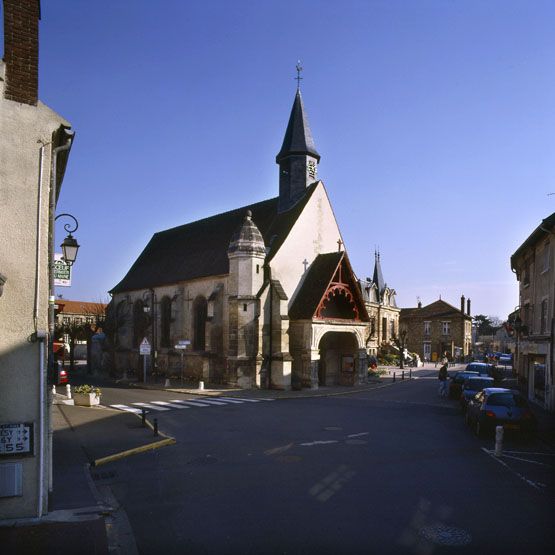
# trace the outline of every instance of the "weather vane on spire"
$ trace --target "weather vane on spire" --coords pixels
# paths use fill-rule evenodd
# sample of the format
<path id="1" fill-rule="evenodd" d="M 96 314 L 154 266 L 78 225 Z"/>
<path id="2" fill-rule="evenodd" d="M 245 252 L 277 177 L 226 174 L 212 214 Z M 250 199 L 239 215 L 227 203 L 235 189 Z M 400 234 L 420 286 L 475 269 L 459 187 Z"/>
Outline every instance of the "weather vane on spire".
<path id="1" fill-rule="evenodd" d="M 300 76 L 300 75 L 303 70 L 303 67 L 301 66 L 301 62 L 299 59 L 296 65 L 297 77 L 293 78 L 297 80 L 297 90 L 300 90 L 300 80 L 304 79 Z"/>

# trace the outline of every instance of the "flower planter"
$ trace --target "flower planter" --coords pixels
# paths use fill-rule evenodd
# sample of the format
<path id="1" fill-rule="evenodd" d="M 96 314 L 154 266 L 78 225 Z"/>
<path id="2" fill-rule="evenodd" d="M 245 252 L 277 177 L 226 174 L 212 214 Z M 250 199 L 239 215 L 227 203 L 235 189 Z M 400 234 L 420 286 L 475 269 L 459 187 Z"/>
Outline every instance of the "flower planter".
<path id="1" fill-rule="evenodd" d="M 84 406 L 92 406 L 99 405 L 100 400 L 100 396 L 94 393 L 82 394 L 84 393 L 74 393 L 73 396 L 75 405 Z"/>

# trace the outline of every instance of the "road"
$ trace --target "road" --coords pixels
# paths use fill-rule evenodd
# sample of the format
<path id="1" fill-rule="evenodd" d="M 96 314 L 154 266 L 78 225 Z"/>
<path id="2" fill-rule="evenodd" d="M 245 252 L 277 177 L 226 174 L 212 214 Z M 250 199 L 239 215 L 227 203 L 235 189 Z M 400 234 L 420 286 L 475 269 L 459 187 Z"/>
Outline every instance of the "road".
<path id="1" fill-rule="evenodd" d="M 464 424 L 456 402 L 437 398 L 437 379 L 418 379 L 348 396 L 236 403 L 156 412 L 160 428 L 177 439 L 176 445 L 109 464 L 98 483 L 109 487 L 125 509 L 141 553 L 416 553 L 547 553 L 555 547 L 553 520 L 555 450 L 540 441 L 507 440 L 503 459 L 492 456 L 493 440 L 478 440 Z M 138 390 L 113 392 L 105 389 L 109 401 L 142 402 L 176 400 L 176 394 Z"/>

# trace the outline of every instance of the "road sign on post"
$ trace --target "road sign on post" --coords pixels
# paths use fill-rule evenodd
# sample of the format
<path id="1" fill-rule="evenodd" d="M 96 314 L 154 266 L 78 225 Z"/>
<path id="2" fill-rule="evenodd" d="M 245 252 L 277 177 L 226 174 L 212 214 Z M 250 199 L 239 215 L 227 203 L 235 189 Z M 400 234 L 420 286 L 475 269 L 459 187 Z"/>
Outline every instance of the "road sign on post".
<path id="1" fill-rule="evenodd" d="M 181 358 L 181 384 L 183 388 L 183 384 L 184 362 L 184 352 L 186 349 L 189 344 L 190 346 L 190 340 L 179 340 L 177 344 L 173 346 L 175 347 L 174 348 L 180 352 Z"/>
<path id="2" fill-rule="evenodd" d="M 143 382 L 146 383 L 147 379 L 147 372 L 146 370 L 147 366 L 146 361 L 146 357 L 151 354 L 151 346 L 146 337 L 142 341 L 139 348 L 140 355 L 143 355 Z"/>

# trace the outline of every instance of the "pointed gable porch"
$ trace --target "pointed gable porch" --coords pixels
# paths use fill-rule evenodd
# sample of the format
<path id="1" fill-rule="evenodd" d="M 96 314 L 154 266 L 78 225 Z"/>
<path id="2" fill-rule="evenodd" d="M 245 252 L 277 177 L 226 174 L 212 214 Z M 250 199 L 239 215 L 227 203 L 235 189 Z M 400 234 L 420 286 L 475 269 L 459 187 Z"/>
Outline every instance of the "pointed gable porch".
<path id="1" fill-rule="evenodd" d="M 366 381 L 367 373 L 366 351 L 365 344 L 368 333 L 369 319 L 357 281 L 345 251 L 318 255 L 310 267 L 289 311 L 290 323 L 290 351 L 293 358 L 292 371 L 293 387 L 306 387 L 315 388 L 326 385 L 357 385 Z"/>

